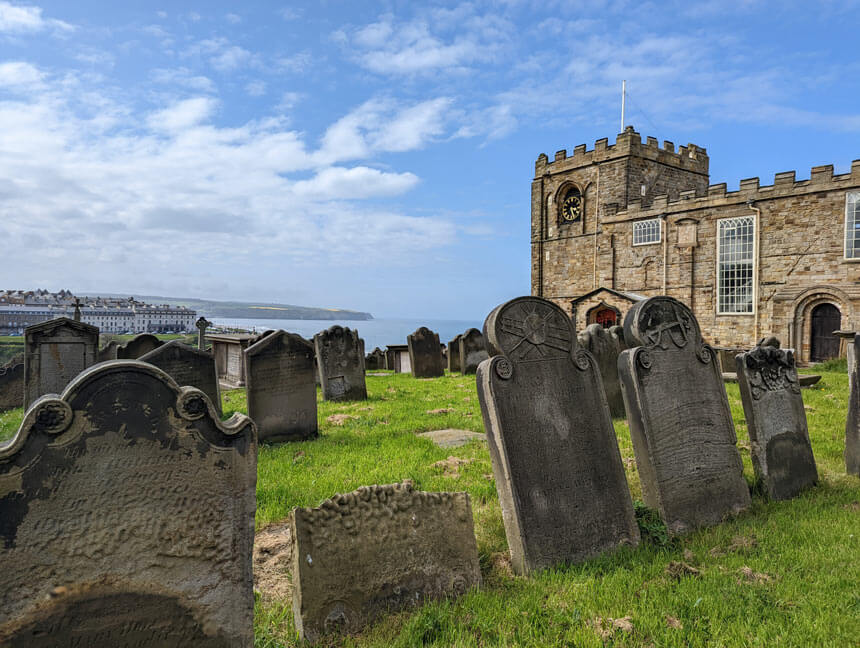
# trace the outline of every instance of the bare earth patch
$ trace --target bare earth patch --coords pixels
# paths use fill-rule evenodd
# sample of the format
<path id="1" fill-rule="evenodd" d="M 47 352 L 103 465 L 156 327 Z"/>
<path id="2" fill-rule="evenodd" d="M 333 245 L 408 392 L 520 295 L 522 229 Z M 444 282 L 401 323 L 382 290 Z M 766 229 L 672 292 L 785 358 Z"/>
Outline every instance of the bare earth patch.
<path id="1" fill-rule="evenodd" d="M 427 414 L 436 415 L 445 414 L 449 413 L 454 412 L 454 408 L 439 408 L 437 409 L 427 410 L 426 412 Z"/>
<path id="2" fill-rule="evenodd" d="M 431 465 L 435 468 L 439 468 L 443 469 L 443 476 L 455 478 L 459 476 L 459 470 L 460 466 L 467 465 L 475 461 L 471 459 L 462 459 L 454 456 L 450 456 L 445 460 L 441 460 Z"/>
<path id="3" fill-rule="evenodd" d="M 290 525 L 287 521 L 275 524 L 269 525 L 255 535 L 253 556 L 254 586 L 265 598 L 277 600 L 288 600 L 292 598 L 292 584 L 291 573 L 293 544 Z"/>
<path id="4" fill-rule="evenodd" d="M 342 414 L 335 414 L 327 417 L 326 421 L 334 425 L 341 426 L 346 422 L 350 420 L 356 420 L 360 417 L 354 415 Z"/>
<path id="5" fill-rule="evenodd" d="M 738 584 L 743 584 L 741 582 L 761 584 L 769 582 L 774 578 L 768 574 L 757 572 L 746 566 L 744 566 L 738 571 L 742 578 L 743 579 L 738 580 Z"/>
<path id="6" fill-rule="evenodd" d="M 667 627 L 674 629 L 679 629 L 679 630 L 683 628 L 681 621 L 673 616 L 667 615 L 666 618 L 666 623 Z"/>
<path id="7" fill-rule="evenodd" d="M 664 570 L 667 575 L 677 580 L 679 580 L 685 576 L 699 577 L 701 574 L 700 570 L 682 561 L 671 561 Z"/>
<path id="8" fill-rule="evenodd" d="M 628 616 L 619 619 L 596 617 L 588 623 L 600 637 L 605 640 L 611 638 L 615 633 L 619 631 L 625 634 L 633 632 L 634 628 L 632 621 L 632 617 Z"/>

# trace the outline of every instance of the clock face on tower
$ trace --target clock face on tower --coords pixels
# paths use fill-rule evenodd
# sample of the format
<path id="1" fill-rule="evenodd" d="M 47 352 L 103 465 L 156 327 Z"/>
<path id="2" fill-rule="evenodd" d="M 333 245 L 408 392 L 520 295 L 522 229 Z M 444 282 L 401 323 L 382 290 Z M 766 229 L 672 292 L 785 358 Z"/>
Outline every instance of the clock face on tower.
<path id="1" fill-rule="evenodd" d="M 580 219 L 582 215 L 583 205 L 582 197 L 578 189 L 572 188 L 566 194 L 561 206 L 561 213 L 562 219 L 566 222 L 574 222 Z"/>

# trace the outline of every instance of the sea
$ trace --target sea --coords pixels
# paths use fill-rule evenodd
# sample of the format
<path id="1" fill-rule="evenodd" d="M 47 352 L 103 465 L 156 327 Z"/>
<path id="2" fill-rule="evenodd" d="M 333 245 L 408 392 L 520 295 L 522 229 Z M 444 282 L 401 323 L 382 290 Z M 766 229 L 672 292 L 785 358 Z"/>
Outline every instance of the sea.
<path id="1" fill-rule="evenodd" d="M 298 334 L 307 339 L 312 339 L 315 334 L 332 326 L 339 325 L 359 331 L 359 335 L 365 340 L 365 348 L 368 353 L 378 346 L 384 350 L 387 345 L 406 344 L 407 335 L 424 325 L 439 334 L 440 342 L 446 345 L 449 340 L 473 327 L 481 330 L 484 322 L 469 320 L 398 319 L 348 320 L 304 320 L 225 318 L 209 318 L 215 326 L 230 328 L 238 328 L 260 333 L 270 329 L 279 329 Z"/>

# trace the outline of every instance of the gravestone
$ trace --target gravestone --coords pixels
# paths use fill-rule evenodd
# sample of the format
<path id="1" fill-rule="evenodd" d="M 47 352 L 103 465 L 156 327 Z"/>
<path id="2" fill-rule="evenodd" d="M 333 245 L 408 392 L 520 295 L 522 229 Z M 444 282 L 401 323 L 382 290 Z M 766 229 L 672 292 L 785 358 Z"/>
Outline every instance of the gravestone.
<path id="1" fill-rule="evenodd" d="M 387 370 L 394 370 L 394 352 L 389 345 L 384 352 L 385 358 L 385 364 L 384 368 Z"/>
<path id="2" fill-rule="evenodd" d="M 223 384 L 225 389 L 234 389 L 245 386 L 244 359 L 243 351 L 249 346 L 259 340 L 256 334 L 213 334 L 205 337 L 211 344 L 211 352 L 215 358 L 217 372 L 219 383 Z"/>
<path id="3" fill-rule="evenodd" d="M 111 340 L 103 347 L 98 350 L 97 357 L 97 362 L 102 362 L 117 359 L 117 355 L 119 344 L 116 340 Z"/>
<path id="4" fill-rule="evenodd" d="M 417 378 L 426 378 L 444 376 L 444 368 L 440 342 L 438 334 L 425 327 L 421 327 L 407 337 L 407 344 L 409 359 L 412 375 Z"/>
<path id="5" fill-rule="evenodd" d="M 221 411 L 221 400 L 214 359 L 212 354 L 184 344 L 178 340 L 172 340 L 139 358 L 140 360 L 156 366 L 173 378 L 179 385 L 196 387 L 205 393 L 210 400 L 220 417 Z"/>
<path id="6" fill-rule="evenodd" d="M 337 495 L 316 508 L 296 508 L 291 516 L 294 584 L 293 605 L 295 624 L 301 638 L 314 641 L 327 634 L 355 633 L 381 614 L 419 605 L 422 601 L 461 595 L 482 584 L 470 502 L 468 493 L 422 492 L 413 490 L 411 482 L 400 484 L 362 487 L 350 493 Z"/>
<path id="7" fill-rule="evenodd" d="M 623 335 L 623 327 L 619 326 L 604 328 L 599 324 L 590 324 L 578 337 L 579 344 L 593 355 L 599 368 L 611 414 L 613 418 L 621 418 L 625 417 L 625 412 L 618 371 L 618 358 L 621 352 L 625 347 Z"/>
<path id="8" fill-rule="evenodd" d="M 849 410 L 846 425 L 846 437 L 844 455 L 847 474 L 860 476 L 860 374 L 860 338 L 860 334 L 854 336 L 853 342 L 848 349 L 848 353 L 852 356 L 848 363 L 850 367 L 849 378 L 850 397 L 849 404 Z"/>
<path id="9" fill-rule="evenodd" d="M 363 400 L 367 398 L 364 370 L 364 356 L 360 339 L 357 331 L 336 325 L 314 336 L 314 346 L 318 364 L 320 382 L 324 400 L 338 401 L 343 400 Z"/>
<path id="10" fill-rule="evenodd" d="M 365 367 L 366 371 L 376 371 L 385 369 L 385 353 L 377 346 L 371 353 L 366 356 L 365 361 Z"/>
<path id="11" fill-rule="evenodd" d="M 635 303 L 625 318 L 624 337 L 630 348 L 620 353 L 618 365 L 626 411 L 645 503 L 658 510 L 671 534 L 682 534 L 699 527 L 717 524 L 728 515 L 741 512 L 750 506 L 749 490 L 745 480 L 729 405 L 715 353 L 702 339 L 698 322 L 688 307 L 673 298 L 660 296 Z"/>
<path id="12" fill-rule="evenodd" d="M 477 371 L 477 388 L 513 566 L 518 575 L 568 562 L 579 562 L 624 544 L 637 546 L 640 536 L 613 426 L 596 362 L 589 353 L 577 346 L 573 323 L 563 310 L 548 300 L 535 297 L 519 297 L 492 310 L 483 327 L 490 358 L 482 362 Z"/>
<path id="13" fill-rule="evenodd" d="M 197 389 L 179 386 L 160 370 L 143 362 L 126 360 L 97 365 L 76 376 L 60 397 L 46 395 L 29 409 L 14 440 L 0 447 L 0 571 L 4 576 L 0 595 L 0 645 L 10 648 L 50 648 L 61 646 L 127 648 L 147 646 L 252 647 L 253 640 L 252 548 L 254 532 L 257 437 L 252 421 L 239 414 L 222 424 L 205 395 Z"/>
<path id="14" fill-rule="evenodd" d="M 474 328 L 470 328 L 460 337 L 459 352 L 460 359 L 459 364 L 463 374 L 472 374 L 476 373 L 478 365 L 489 356 L 486 350 L 484 337 L 478 329 Z"/>
<path id="15" fill-rule="evenodd" d="M 116 350 L 116 359 L 137 359 L 146 354 L 162 346 L 164 342 L 158 339 L 154 334 L 144 333 L 136 336 L 124 345 L 118 346 Z"/>
<path id="16" fill-rule="evenodd" d="M 770 498 L 776 500 L 789 499 L 819 480 L 808 433 L 806 416 L 793 351 L 780 349 L 776 338 L 763 341 L 751 351 L 736 355 L 736 368 L 745 417 L 749 432 L 752 461 L 756 475 L 765 488 Z"/>
<path id="17" fill-rule="evenodd" d="M 62 317 L 30 326 L 25 329 L 24 388 L 24 406 L 27 407 L 41 395 L 60 393 L 75 376 L 95 363 L 97 358 L 99 331 L 97 327 Z"/>
<path id="18" fill-rule="evenodd" d="M 23 406 L 24 396 L 24 366 L 22 362 L 18 362 L 15 364 L 8 364 L 0 369 L 0 411 L 18 408 Z"/>
<path id="19" fill-rule="evenodd" d="M 316 390 L 314 380 L 314 352 L 312 344 L 300 336 L 282 331 L 277 331 L 253 344 L 244 351 L 246 367 L 248 413 L 257 426 L 260 441 L 278 442 L 311 439 L 318 435 Z"/>

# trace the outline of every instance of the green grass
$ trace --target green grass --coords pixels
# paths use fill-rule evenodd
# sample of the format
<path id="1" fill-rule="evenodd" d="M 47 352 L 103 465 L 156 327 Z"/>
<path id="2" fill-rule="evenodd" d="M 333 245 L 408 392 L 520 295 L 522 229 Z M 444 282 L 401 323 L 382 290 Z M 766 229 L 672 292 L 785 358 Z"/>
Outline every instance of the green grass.
<path id="1" fill-rule="evenodd" d="M 510 575 L 506 559 L 507 546 L 486 443 L 474 442 L 461 448 L 443 449 L 415 436 L 417 432 L 450 427 L 483 431 L 474 378 L 456 374 L 433 380 L 417 380 L 407 375 L 368 376 L 368 401 L 339 404 L 319 401 L 320 438 L 314 441 L 261 447 L 259 455 L 257 527 L 284 519 L 294 506 L 313 506 L 336 493 L 350 491 L 362 485 L 411 479 L 423 491 L 466 490 L 472 499 L 484 587 L 457 600 L 447 600 L 387 616 L 358 636 L 329 640 L 331 645 L 364 647 L 459 646 L 640 646 L 644 647 L 753 646 L 859 646 L 860 625 L 860 481 L 843 473 L 844 426 L 848 403 L 847 375 L 816 367 L 809 372 L 822 373 L 822 380 L 803 394 L 821 485 L 788 502 L 769 502 L 756 492 L 751 509 L 737 518 L 679 539 L 670 539 L 655 513 L 636 504 L 643 544 L 580 565 L 564 566 L 525 578 Z M 262 648 L 303 645 L 296 640 L 289 600 L 268 600 L 258 596 L 255 607 L 255 646 Z M 747 480 L 754 486 L 747 434 L 737 384 L 727 385 Z M 642 498 L 626 422 L 614 422 L 634 501 Z M 432 464 L 451 455 L 473 460 L 451 478 Z M 223 393 L 224 416 L 245 409 L 244 392 L 237 390 Z M 10 436 L 21 416 L 20 411 L 0 416 L 0 435 Z M 632 631 L 607 629 L 611 619 L 630 617 Z M 684 574 L 666 567 L 683 561 L 697 572 Z M 340 426 L 326 420 L 335 413 L 355 416 Z M 679 629 L 669 626 L 668 616 L 680 622 Z M 439 409 L 454 410 L 439 414 L 427 413 Z"/>

